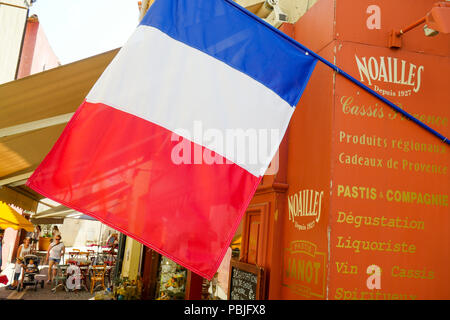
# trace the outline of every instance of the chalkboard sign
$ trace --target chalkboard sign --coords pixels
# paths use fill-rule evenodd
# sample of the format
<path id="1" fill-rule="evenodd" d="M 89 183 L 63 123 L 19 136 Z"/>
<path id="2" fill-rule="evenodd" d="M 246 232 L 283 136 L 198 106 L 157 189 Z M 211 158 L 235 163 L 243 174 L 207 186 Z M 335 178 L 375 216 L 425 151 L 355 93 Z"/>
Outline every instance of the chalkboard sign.
<path id="1" fill-rule="evenodd" d="M 232 259 L 230 265 L 228 297 L 229 300 L 259 300 L 264 298 L 262 296 L 263 292 L 263 269 L 257 266 L 238 261 Z"/>

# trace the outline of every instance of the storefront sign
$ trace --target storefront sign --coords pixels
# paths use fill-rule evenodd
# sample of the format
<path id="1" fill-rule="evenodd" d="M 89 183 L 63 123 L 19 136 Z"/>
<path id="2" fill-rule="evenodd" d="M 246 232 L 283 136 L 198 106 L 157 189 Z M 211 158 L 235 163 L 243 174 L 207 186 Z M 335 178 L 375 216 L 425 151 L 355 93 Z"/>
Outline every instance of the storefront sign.
<path id="1" fill-rule="evenodd" d="M 387 56 L 380 56 L 376 57 L 372 56 L 368 57 L 358 57 L 355 53 L 355 58 L 360 77 L 361 82 L 366 83 L 374 88 L 374 90 L 384 95 L 393 97 L 400 96 L 408 96 L 413 93 L 417 93 L 420 89 L 424 70 L 424 66 L 415 64 L 399 58 Z M 392 84 L 401 85 L 403 90 L 392 90 Z"/>
<path id="2" fill-rule="evenodd" d="M 324 193 L 323 191 L 307 190 L 302 190 L 292 195 L 288 196 L 289 210 L 289 221 L 291 221 L 297 230 L 303 231 L 312 229 L 319 222 L 321 215 L 322 207 L 322 202 Z"/>
<path id="3" fill-rule="evenodd" d="M 449 282 L 448 264 L 449 258 L 448 216 L 450 183 L 449 174 L 449 150 L 446 145 L 425 131 L 408 121 L 373 97 L 359 90 L 343 79 L 337 78 L 336 83 L 335 144 L 334 153 L 333 190 L 330 233 L 331 253 L 329 299 L 444 299 L 450 297 L 450 288 L 444 284 Z M 444 135 L 449 136 L 448 110 L 449 92 L 440 75 L 449 73 L 449 58 L 404 51 L 397 51 L 358 44 L 345 44 L 339 51 L 337 60 L 341 66 L 360 78 L 363 82 Z M 380 288 L 368 289 L 366 269 L 372 265 L 380 266 Z"/>
<path id="4" fill-rule="evenodd" d="M 324 65 L 318 63 L 290 124 L 287 182 L 291 191 L 284 205 L 282 286 L 280 295 L 282 299 L 374 299 L 450 299 L 450 274 L 447 269 L 450 262 L 449 171 L 450 162 L 448 145 L 388 106 L 380 100 Z M 388 35 L 393 29 L 399 30 L 427 14 L 434 4 L 432 0 L 416 0 L 413 7 L 408 0 L 320 0 L 294 26 L 286 27 L 286 31 L 297 40 L 444 136 L 450 137 L 449 89 L 450 59 L 448 35 L 440 34 L 434 37 L 426 37 L 421 26 L 404 35 L 401 49 L 387 49 Z M 316 192 L 325 194 L 320 202 L 320 213 L 314 209 Z M 324 26 L 312 34 L 310 30 L 316 27 L 317 21 L 322 21 Z M 308 195 L 309 203 L 305 205 L 304 190 L 312 190 Z"/>
<path id="5" fill-rule="evenodd" d="M 284 267 L 283 286 L 287 287 L 294 293 L 306 297 L 324 298 L 325 296 L 326 275 L 325 268 L 325 253 L 317 251 L 317 246 L 311 242 L 305 241 L 292 241 L 290 247 L 285 249 L 284 260 Z"/>

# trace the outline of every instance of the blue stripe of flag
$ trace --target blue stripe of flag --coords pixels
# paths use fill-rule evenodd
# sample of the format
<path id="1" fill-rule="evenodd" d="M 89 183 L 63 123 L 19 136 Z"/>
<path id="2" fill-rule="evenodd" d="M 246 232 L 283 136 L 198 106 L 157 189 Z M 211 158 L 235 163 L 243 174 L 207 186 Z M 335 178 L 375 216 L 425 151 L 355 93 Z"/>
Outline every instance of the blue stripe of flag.
<path id="1" fill-rule="evenodd" d="M 257 18 L 225 0 L 156 0 L 140 24 L 155 27 L 174 39 L 180 41 L 213 57 L 246 74 L 275 92 L 292 106 L 296 105 L 314 69 L 317 60 L 295 46 L 284 37 L 267 26 Z"/>

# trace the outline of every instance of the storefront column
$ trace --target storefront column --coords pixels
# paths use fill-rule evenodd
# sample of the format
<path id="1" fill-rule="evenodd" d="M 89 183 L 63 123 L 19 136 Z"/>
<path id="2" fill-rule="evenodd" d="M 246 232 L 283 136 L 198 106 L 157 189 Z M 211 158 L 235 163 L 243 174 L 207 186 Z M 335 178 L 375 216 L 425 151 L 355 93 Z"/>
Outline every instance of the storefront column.
<path id="1" fill-rule="evenodd" d="M 200 276 L 188 270 L 187 277 L 185 293 L 185 299 L 188 300 L 201 300 L 202 286 L 203 278 Z"/>
<path id="2" fill-rule="evenodd" d="M 125 251 L 122 268 L 122 276 L 127 277 L 131 280 L 135 280 L 138 275 L 140 258 L 141 252 L 141 248 L 142 244 L 131 238 L 127 236 Z"/>

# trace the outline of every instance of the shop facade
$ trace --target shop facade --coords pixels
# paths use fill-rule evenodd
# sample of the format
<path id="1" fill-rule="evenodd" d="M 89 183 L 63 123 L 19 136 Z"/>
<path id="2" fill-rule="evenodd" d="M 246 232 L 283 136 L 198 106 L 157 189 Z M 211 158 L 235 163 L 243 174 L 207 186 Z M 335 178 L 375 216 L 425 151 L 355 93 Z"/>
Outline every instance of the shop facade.
<path id="1" fill-rule="evenodd" d="M 447 266 L 450 261 L 448 228 L 449 152 L 448 146 L 319 62 L 296 110 L 274 163 L 274 174 L 264 176 L 246 212 L 233 242 L 233 249 L 227 253 L 216 277 L 210 282 L 178 265 L 128 237 L 124 237 L 119 249 L 120 271 L 123 277 L 143 280 L 142 299 L 230 299 L 233 288 L 233 268 L 242 270 L 241 276 L 251 274 L 252 297 L 263 299 L 449 299 L 450 293 Z M 400 48 L 388 48 L 389 32 L 409 24 L 425 14 L 433 7 L 434 1 L 416 0 L 413 7 L 408 0 L 389 1 L 384 0 L 320 0 L 294 24 L 283 24 L 280 30 L 338 66 L 359 80 L 446 136 L 450 136 L 448 120 L 450 57 L 449 35 L 440 34 L 434 37 L 426 37 L 421 27 L 405 34 Z M 56 85 L 64 80 L 66 88 L 71 88 L 70 73 L 84 74 L 87 79 L 81 79 L 83 90 L 77 89 L 76 93 L 63 91 L 59 93 L 80 100 L 115 54 L 109 52 L 40 76 L 55 78 L 47 83 Z M 31 156 L 30 142 L 15 141 L 14 149 L 34 164 L 39 163 L 63 128 L 65 123 L 43 129 L 45 145 L 39 148 L 41 155 Z M 0 198 L 35 213 L 37 201 L 27 204 L 20 195 L 1 187 Z M 51 117 L 73 113 L 75 102 L 68 107 L 49 110 L 44 116 Z M 8 126 L 41 119 L 19 119 Z M 12 144 L 3 138 L 4 145 L 13 150 Z M 38 87 L 33 79 L 27 79 L 31 87 Z M 22 110 L 30 109 L 29 105 L 24 105 Z M 16 170 L 19 175 L 28 172 Z M 35 94 L 44 97 L 40 91 Z"/>
<path id="2" fill-rule="evenodd" d="M 449 262 L 449 243 L 448 192 L 450 186 L 448 145 L 433 136 L 319 62 L 292 119 L 288 132 L 280 149 L 280 171 L 273 177 L 265 177 L 245 216 L 242 259 L 266 267 L 265 297 L 271 299 L 444 299 L 450 298 L 449 277 L 445 267 Z M 409 25 L 431 10 L 434 1 L 418 1 L 411 7 L 408 1 L 345 1 L 321 0 L 295 24 L 282 26 L 283 31 L 436 130 L 449 137 L 448 119 L 450 55 L 449 36 L 442 34 L 435 37 L 425 37 L 422 27 L 403 35 L 402 48 L 388 48 L 389 31 Z M 259 227 L 251 228 L 252 222 Z"/>
<path id="3" fill-rule="evenodd" d="M 280 147 L 277 162 L 278 172 L 264 176 L 243 218 L 239 257 L 234 260 L 258 267 L 262 272 L 257 284 L 261 299 L 364 299 L 448 299 L 450 295 L 448 268 L 450 258 L 448 190 L 450 190 L 448 145 L 394 111 L 378 99 L 364 91 L 319 62 L 292 119 L 287 133 Z M 319 0 L 296 24 L 284 24 L 280 29 L 445 136 L 449 137 L 450 61 L 449 35 L 442 34 L 432 37 L 425 36 L 422 26 L 403 35 L 401 48 L 389 48 L 389 34 L 394 29 L 398 30 L 422 17 L 433 7 L 434 1 L 420 0 L 411 5 L 409 1 L 377 1 Z M 187 298 L 201 299 L 201 278 L 187 271 L 185 287 Z M 154 270 L 154 276 L 149 276 L 148 283 L 157 282 L 156 254 L 150 250 L 145 259 L 144 274 Z M 148 285 L 149 290 L 156 290 L 155 285 Z"/>

